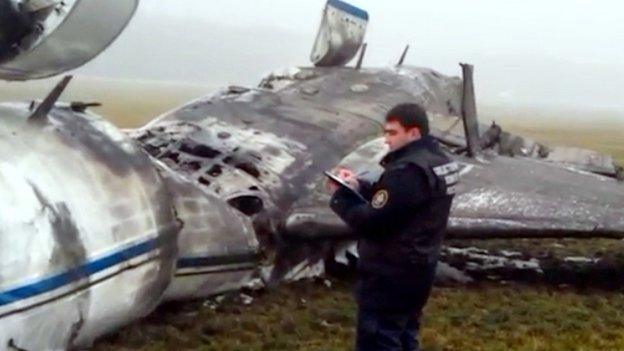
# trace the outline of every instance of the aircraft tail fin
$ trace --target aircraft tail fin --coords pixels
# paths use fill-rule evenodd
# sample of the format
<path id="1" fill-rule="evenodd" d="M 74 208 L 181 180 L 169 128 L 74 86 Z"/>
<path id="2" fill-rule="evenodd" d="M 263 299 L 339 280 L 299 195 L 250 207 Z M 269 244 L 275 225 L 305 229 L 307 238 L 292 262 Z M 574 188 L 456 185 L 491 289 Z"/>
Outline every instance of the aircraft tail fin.
<path id="1" fill-rule="evenodd" d="M 368 13 L 364 10 L 349 4 L 340 0 L 328 0 L 324 10 L 320 26 L 312 52 L 310 57 L 313 64 L 317 66 L 344 66 L 354 58 L 363 43 L 369 18 Z"/>

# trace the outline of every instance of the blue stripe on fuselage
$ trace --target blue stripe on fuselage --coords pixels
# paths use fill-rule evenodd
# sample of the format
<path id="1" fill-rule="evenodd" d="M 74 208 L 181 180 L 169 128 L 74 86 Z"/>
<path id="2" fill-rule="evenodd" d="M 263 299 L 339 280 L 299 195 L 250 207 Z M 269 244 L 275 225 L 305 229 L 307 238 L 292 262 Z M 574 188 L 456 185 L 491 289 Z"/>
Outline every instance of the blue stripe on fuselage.
<path id="1" fill-rule="evenodd" d="M 4 291 L 0 291 L 0 306 L 3 306 L 49 292 L 97 273 L 156 249 L 159 245 L 157 237 L 125 248 L 66 271 L 10 290 Z"/>
<path id="2" fill-rule="evenodd" d="M 354 16 L 362 19 L 368 21 L 369 17 L 368 13 L 364 10 L 342 1 L 338 0 L 328 0 L 328 5 L 348 13 Z"/>

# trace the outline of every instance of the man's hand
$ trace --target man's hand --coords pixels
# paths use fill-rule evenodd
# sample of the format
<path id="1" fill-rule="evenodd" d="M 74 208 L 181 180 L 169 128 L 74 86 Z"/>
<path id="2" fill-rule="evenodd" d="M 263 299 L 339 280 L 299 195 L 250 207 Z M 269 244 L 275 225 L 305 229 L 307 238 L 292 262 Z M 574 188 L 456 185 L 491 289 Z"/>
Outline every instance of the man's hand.
<path id="1" fill-rule="evenodd" d="M 330 172 L 336 175 L 343 180 L 352 188 L 355 190 L 359 190 L 359 183 L 353 171 L 347 168 L 343 167 L 338 167 L 334 169 Z M 339 187 L 336 183 L 328 179 L 326 183 L 326 187 L 332 195 Z"/>
<path id="2" fill-rule="evenodd" d="M 338 176 L 346 182 L 349 186 L 355 190 L 359 190 L 359 182 L 356 177 L 355 172 L 347 168 L 340 168 L 338 171 Z"/>

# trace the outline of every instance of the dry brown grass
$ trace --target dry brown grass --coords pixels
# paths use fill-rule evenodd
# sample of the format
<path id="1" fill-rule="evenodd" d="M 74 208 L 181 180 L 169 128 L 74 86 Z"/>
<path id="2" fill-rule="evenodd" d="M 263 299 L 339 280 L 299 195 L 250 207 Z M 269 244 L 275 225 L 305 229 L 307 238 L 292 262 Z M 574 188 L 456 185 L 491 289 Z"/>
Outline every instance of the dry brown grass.
<path id="1" fill-rule="evenodd" d="M 196 98 L 206 95 L 213 91 L 215 87 L 197 85 L 170 83 L 164 82 L 116 80 L 79 76 L 73 79 L 60 101 L 94 101 L 102 103 L 102 107 L 94 108 L 93 112 L 105 117 L 121 128 L 134 128 L 139 127 L 165 112 Z M 0 83 L 0 101 L 29 101 L 33 99 L 42 99 L 53 87 L 59 79 L 40 81 L 5 83 Z"/>
<path id="2" fill-rule="evenodd" d="M 617 163 L 624 165 L 624 113 L 610 112 L 576 112 L 547 110 L 543 111 L 530 109 L 506 111 L 500 108 L 484 108 L 482 116 L 484 121 L 494 120 L 506 129 L 518 134 L 532 138 L 550 145 L 560 145 L 581 147 L 591 149 L 614 156 Z"/>

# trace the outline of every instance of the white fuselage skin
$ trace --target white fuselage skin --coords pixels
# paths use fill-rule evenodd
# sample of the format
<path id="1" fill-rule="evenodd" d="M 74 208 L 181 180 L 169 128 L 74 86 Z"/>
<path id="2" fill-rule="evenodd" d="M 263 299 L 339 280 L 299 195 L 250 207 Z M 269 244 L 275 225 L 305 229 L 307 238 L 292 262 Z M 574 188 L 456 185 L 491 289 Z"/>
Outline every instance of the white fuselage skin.
<path id="1" fill-rule="evenodd" d="M 250 220 L 207 189 L 202 188 L 200 184 L 173 171 L 156 159 L 152 159 L 162 176 L 172 197 L 177 216 L 182 224 L 178 239 L 179 254 L 174 278 L 165 293 L 164 300 L 185 300 L 203 298 L 230 290 L 239 289 L 250 281 L 258 266 L 257 260 L 259 244 Z"/>
<path id="2" fill-rule="evenodd" d="M 0 105 L 0 191 L 2 198 L 0 205 L 0 349 L 15 347 L 31 350 L 79 348 L 90 346 L 94 339 L 151 312 L 160 301 L 174 271 L 177 249 L 176 241 L 179 228 L 165 184 L 149 160 L 133 143 L 110 124 L 92 115 L 72 112 L 69 108 L 55 108 L 43 123 L 30 123 L 27 119 L 29 112 L 27 105 Z"/>

